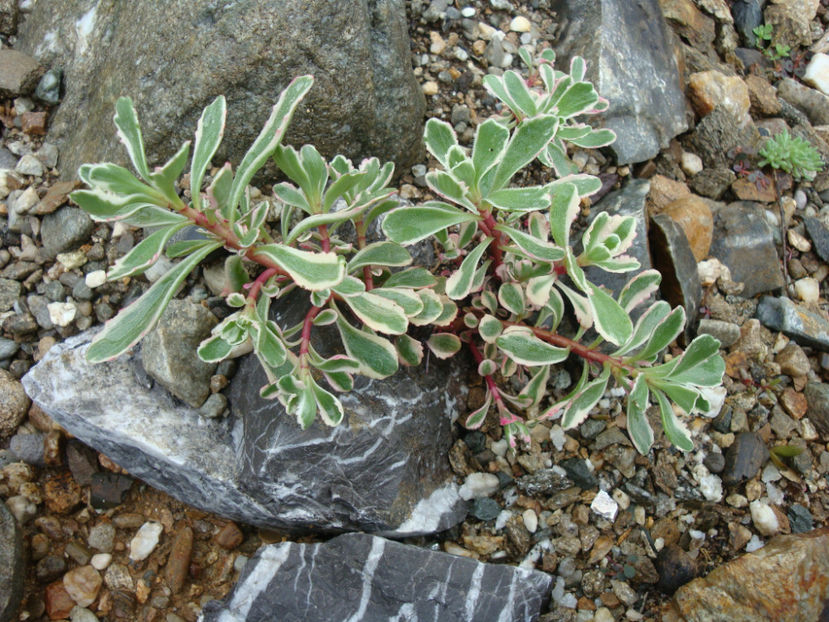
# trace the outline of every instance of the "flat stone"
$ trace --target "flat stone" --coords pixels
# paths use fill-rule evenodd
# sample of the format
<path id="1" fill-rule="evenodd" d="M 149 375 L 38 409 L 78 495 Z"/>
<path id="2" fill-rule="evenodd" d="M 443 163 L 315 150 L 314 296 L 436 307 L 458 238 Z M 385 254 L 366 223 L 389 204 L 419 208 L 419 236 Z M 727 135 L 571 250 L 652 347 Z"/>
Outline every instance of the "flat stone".
<path id="1" fill-rule="evenodd" d="M 23 595 L 24 579 L 26 568 L 23 555 L 23 547 L 22 534 L 17 522 L 4 503 L 0 502 L 0 622 L 12 622 L 18 619 L 17 614 Z"/>
<path id="2" fill-rule="evenodd" d="M 22 284 L 15 280 L 3 278 L 0 278 L 0 313 L 11 309 L 20 296 L 22 289 Z"/>
<path id="3" fill-rule="evenodd" d="M 119 6 L 49 0 L 36 3 L 19 30 L 17 47 L 36 56 L 46 66 L 64 69 L 64 98 L 52 117 L 50 136 L 61 149 L 60 171 L 65 178 L 73 177 L 82 162 L 126 161 L 126 152 L 116 138 L 112 120 L 115 96 L 132 95 L 141 121 L 150 165 L 161 165 L 187 140 L 191 140 L 201 111 L 220 92 L 228 99 L 228 120 L 223 145 L 215 161 L 238 163 L 261 129 L 278 95 L 294 76 L 314 73 L 316 82 L 290 126 L 285 144 L 314 143 L 327 158 L 341 153 L 357 162 L 370 155 L 395 162 L 399 171 L 406 170 L 420 157 L 425 103 L 411 69 L 411 55 L 404 0 L 344 0 L 334 3 L 324 0 L 271 0 L 218 5 L 211 0 L 177 0 L 163 4 L 138 2 Z M 101 88 L 89 90 L 88 84 L 99 84 Z M 154 23 L 154 28 L 135 27 Z"/>
<path id="4" fill-rule="evenodd" d="M 769 329 L 782 332 L 800 345 L 814 348 L 829 353 L 829 322 L 820 315 L 794 303 L 789 298 L 764 296 L 758 305 L 756 314 L 761 323 Z"/>
<path id="5" fill-rule="evenodd" d="M 787 45 L 791 48 L 802 46 L 807 47 L 812 44 L 811 23 L 815 16 L 821 0 L 773 0 L 765 9 L 764 14 L 765 22 L 773 27 L 772 39 L 771 44 Z"/>
<path id="6" fill-rule="evenodd" d="M 547 497 L 573 486 L 573 482 L 566 476 L 566 471 L 560 467 L 542 469 L 534 473 L 522 476 L 516 480 L 516 485 L 519 490 L 532 497 L 539 496 Z"/>
<path id="7" fill-rule="evenodd" d="M 189 572 L 194 537 L 193 530 L 189 527 L 185 526 L 175 532 L 169 556 L 164 571 L 164 576 L 171 591 L 175 594 L 180 591 Z"/>
<path id="8" fill-rule="evenodd" d="M 807 116 L 813 125 L 824 125 L 829 124 L 829 97 L 817 90 L 809 87 L 791 78 L 785 78 L 777 84 L 779 97 L 793 105 Z"/>
<path id="9" fill-rule="evenodd" d="M 718 71 L 712 70 L 692 74 L 688 81 L 689 98 L 697 113 L 701 117 L 708 115 L 716 106 L 722 106 L 729 114 L 740 122 L 744 121 L 747 117 L 750 106 L 749 90 L 747 86 L 739 76 L 727 76 Z"/>
<path id="10" fill-rule="evenodd" d="M 772 230 L 759 208 L 747 203 L 735 202 L 714 210 L 714 235 L 709 255 L 719 260 L 730 269 L 732 280 L 746 284 L 741 296 L 749 298 L 757 294 L 781 289 L 785 283 L 779 263 Z"/>
<path id="11" fill-rule="evenodd" d="M 59 253 L 72 250 L 88 240 L 94 227 L 94 223 L 88 215 L 79 208 L 66 206 L 53 213 L 46 216 L 42 221 L 41 236 L 44 251 L 51 259 Z"/>
<path id="12" fill-rule="evenodd" d="M 689 195 L 668 204 L 661 212 L 669 217 L 681 227 L 687 239 L 688 244 L 697 262 L 705 259 L 708 255 L 712 239 L 713 225 L 713 218 L 711 209 L 706 201 L 693 195 Z"/>
<path id="13" fill-rule="evenodd" d="M 689 183 L 694 192 L 704 197 L 715 200 L 719 200 L 731 186 L 737 177 L 734 172 L 727 168 L 718 167 L 716 168 L 707 168 L 702 171 L 691 179 Z"/>
<path id="14" fill-rule="evenodd" d="M 404 534 L 430 533 L 443 530 L 462 520 L 465 514 L 446 456 L 452 443 L 451 423 L 461 400 L 461 370 L 449 364 L 431 364 L 427 375 L 424 369 L 405 369 L 386 381 L 356 381 L 357 389 L 342 396 L 347 421 L 333 430 L 318 422 L 304 431 L 272 401 L 261 400 L 251 388 L 265 384 L 260 365 L 252 358 L 243 362 L 231 386 L 232 415 L 222 419 L 203 419 L 194 408 L 178 403 L 159 385 L 145 387 L 136 354 L 92 366 L 84 358 L 93 333 L 81 334 L 56 345 L 23 379 L 27 391 L 44 411 L 79 440 L 110 457 L 132 475 L 193 506 L 245 524 L 294 531 L 358 529 Z"/>
<path id="15" fill-rule="evenodd" d="M 734 344 L 739 339 L 741 334 L 739 326 L 733 323 L 719 320 L 705 319 L 701 319 L 697 329 L 698 334 L 708 334 L 716 338 L 720 341 L 722 347 L 727 348 Z"/>
<path id="16" fill-rule="evenodd" d="M 210 394 L 209 383 L 217 364 L 202 362 L 196 353 L 199 343 L 210 335 L 210 331 L 218 322 L 215 316 L 205 307 L 187 300 L 172 299 L 162 315 L 157 325 L 145 338 L 142 343 L 142 360 L 145 371 L 175 396 L 194 408 L 200 407 Z"/>
<path id="17" fill-rule="evenodd" d="M 706 168 L 713 168 L 730 169 L 733 163 L 727 154 L 732 149 L 739 147 L 751 149 L 756 146 L 760 138 L 758 131 L 751 121 L 736 117 L 724 107 L 716 107 L 713 111 L 706 115 L 686 137 L 687 149 L 696 153 L 702 158 Z"/>
<path id="18" fill-rule="evenodd" d="M 545 573 L 499 564 L 484 564 L 471 559 L 428 550 L 364 534 L 344 534 L 325 543 L 313 544 L 282 543 L 263 547 L 248 561 L 234 590 L 222 601 L 210 601 L 203 609 L 203 622 L 226 620 L 252 622 L 270 620 L 276 610 L 286 619 L 327 621 L 354 620 L 428 620 L 452 622 L 461 619 L 481 621 L 536 619 L 549 599 L 553 579 Z"/>
<path id="19" fill-rule="evenodd" d="M 725 464 L 722 476 L 723 483 L 728 486 L 735 485 L 752 478 L 757 474 L 762 466 L 769 457 L 769 452 L 764 441 L 756 432 L 742 432 L 736 436 L 734 443 L 728 449 L 725 456 Z"/>
<path id="20" fill-rule="evenodd" d="M 666 214 L 656 214 L 651 219 L 651 227 L 649 233 L 649 241 L 653 264 L 663 277 L 660 286 L 660 294 L 673 306 L 683 306 L 687 320 L 685 328 L 686 338 L 695 331 L 696 320 L 702 297 L 702 291 L 697 269 L 697 262 L 682 228 Z"/>
<path id="21" fill-rule="evenodd" d="M 807 400 L 808 406 L 807 416 L 816 429 L 825 437 L 829 436 L 829 384 L 818 382 L 808 382 L 804 390 L 804 394 Z"/>
<path id="22" fill-rule="evenodd" d="M 743 621 L 767 619 L 788 622 L 819 619 L 829 592 L 825 578 L 829 573 L 829 529 L 823 528 L 804 534 L 775 537 L 762 548 L 721 566 L 702 578 L 693 580 L 678 590 L 669 606 L 671 612 L 663 612 L 663 620 L 672 613 L 681 615 L 688 620 L 722 620 L 723 612 L 727 612 L 728 620 Z"/>
<path id="23" fill-rule="evenodd" d="M 69 194 L 80 185 L 78 181 L 62 181 L 54 184 L 49 188 L 44 196 L 33 209 L 32 213 L 39 215 L 44 215 L 53 213 L 59 207 L 66 203 Z"/>
<path id="24" fill-rule="evenodd" d="M 815 251 L 824 262 L 829 262 L 829 228 L 822 221 L 817 218 L 811 217 L 806 217 L 804 221 L 805 226 L 813 245 Z"/>
<path id="25" fill-rule="evenodd" d="M 43 70 L 35 59 L 21 51 L 10 49 L 1 49 L 0 54 L 0 97 L 11 98 L 29 94 L 34 88 Z"/>
<path id="26" fill-rule="evenodd" d="M 587 3 L 580 0 L 556 0 L 550 4 L 561 23 L 567 24 L 556 48 L 563 67 L 568 66 L 570 58 L 577 55 L 584 57 L 588 68 L 587 79 L 594 83 L 599 94 L 609 100 L 610 108 L 600 116 L 602 124 L 617 133 L 617 140 L 610 148 L 615 152 L 619 164 L 642 162 L 654 157 L 675 136 L 686 131 L 685 102 L 669 31 L 657 0 L 630 2 L 626 0 L 603 0 Z"/>
<path id="27" fill-rule="evenodd" d="M 119 505 L 124 502 L 127 493 L 131 487 L 134 480 L 130 477 L 126 475 L 113 473 L 108 471 L 93 473 L 90 477 L 90 503 L 96 509 L 108 509 Z"/>
<path id="28" fill-rule="evenodd" d="M 748 89 L 751 105 L 751 111 L 754 115 L 767 117 L 779 114 L 781 107 L 777 97 L 777 90 L 764 78 L 754 74 L 748 74 L 745 79 L 745 84 Z"/>

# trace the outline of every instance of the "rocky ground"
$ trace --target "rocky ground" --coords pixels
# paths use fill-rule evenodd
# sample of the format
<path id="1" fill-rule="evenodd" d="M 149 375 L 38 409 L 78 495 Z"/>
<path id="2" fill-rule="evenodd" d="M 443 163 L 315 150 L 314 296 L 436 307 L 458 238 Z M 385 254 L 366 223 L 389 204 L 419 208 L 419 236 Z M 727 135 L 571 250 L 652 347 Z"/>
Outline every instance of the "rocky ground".
<path id="1" fill-rule="evenodd" d="M 682 44 L 688 97 L 693 106 L 690 129 L 653 160 L 634 166 L 617 166 L 610 151 L 576 153 L 573 158 L 586 172 L 602 175 L 609 192 L 636 178 L 651 180 L 646 210 L 666 213 L 679 223 L 689 240 L 703 287 L 699 327 L 722 340 L 728 397 L 718 417 L 692 421 L 697 450 L 683 455 L 659 437 L 648 459 L 639 455 L 628 441 L 621 407 L 609 394 L 580 429 L 566 432 L 554 424 L 536 426 L 530 448 L 511 452 L 496 425 L 460 434 L 449 459 L 471 503 L 467 521 L 435 538 L 411 539 L 414 543 L 481 560 L 541 569 L 556 576 L 548 620 L 661 619 L 663 607 L 678 586 L 764 544 L 774 535 L 803 533 L 827 524 L 829 460 L 829 323 L 826 277 L 829 272 L 829 188 L 825 174 L 810 184 L 756 169 L 756 137 L 711 166 L 713 145 L 700 132 L 706 106 L 724 103 L 752 116 L 755 128 L 776 130 L 786 125 L 809 137 L 828 158 L 829 108 L 816 91 L 802 91 L 801 73 L 812 55 L 807 45 L 794 45 L 790 56 L 772 62 L 756 50 L 736 48 L 743 24 L 723 0 L 661 1 Z M 56 179 L 57 149 L 44 140 L 51 108 L 41 97 L 7 94 L 0 115 L 4 127 L 0 152 L 0 322 L 0 496 L 22 526 L 27 564 L 21 620 L 195 620 L 204 603 L 229 592 L 247 558 L 262 544 L 288 538 L 207 515 L 132 479 L 111 461 L 70 438 L 25 398 L 18 379 L 58 341 L 108 319 L 141 291 L 142 280 L 104 283 L 104 269 L 138 242 L 139 231 L 96 225 L 61 208 L 75 183 Z M 409 4 L 414 69 L 427 100 L 427 115 L 449 120 L 468 146 L 477 122 L 495 112 L 494 102 L 481 85 L 481 76 L 516 66 L 519 45 L 544 46 L 555 40 L 560 25 L 545 1 L 448 3 L 412 0 Z M 430 199 L 422 176 L 433 163 L 425 160 L 402 176 L 401 195 L 412 200 Z M 827 1 L 806 28 L 810 39 L 826 50 Z M 190 297 L 213 304 L 209 284 L 195 277 L 186 286 Z M 788 294 L 800 315 L 785 313 L 785 302 L 761 294 Z M 473 385 L 467 407 L 478 407 L 483 391 Z M 560 370 L 556 391 L 570 384 L 568 370 Z M 789 326 L 794 317 L 807 318 L 803 327 Z"/>

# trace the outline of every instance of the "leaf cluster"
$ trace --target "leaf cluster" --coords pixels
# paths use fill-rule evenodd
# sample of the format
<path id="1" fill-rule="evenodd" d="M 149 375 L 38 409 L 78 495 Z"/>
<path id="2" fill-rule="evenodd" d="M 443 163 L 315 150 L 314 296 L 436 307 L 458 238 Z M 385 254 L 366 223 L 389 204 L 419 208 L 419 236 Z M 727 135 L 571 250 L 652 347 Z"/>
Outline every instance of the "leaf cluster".
<path id="1" fill-rule="evenodd" d="M 569 146 L 600 148 L 616 139 L 612 131 L 588 125 L 584 119 L 609 107 L 586 78 L 585 60 L 574 57 L 567 73 L 557 69 L 551 49 L 534 59 L 522 48 L 527 77 L 515 71 L 484 78 L 484 87 L 503 104 L 503 113 L 478 124 L 472 148 L 462 147 L 451 125 L 435 119 L 427 121 L 423 140 L 439 166 L 425 176 L 435 200 L 403 207 L 393 198 L 392 166 L 369 158 L 356 167 L 342 155 L 326 161 L 312 145 L 296 149 L 281 143 L 289 121 L 314 80 L 308 75 L 296 79 L 283 91 L 267 123 L 235 171 L 227 163 L 208 179 L 208 169 L 224 133 L 226 106 L 222 96 L 206 107 L 198 123 L 191 156 L 189 141 L 162 168 L 148 169 L 138 120 L 129 98 L 117 100 L 115 123 L 138 176 L 113 164 L 84 165 L 79 174 L 88 187 L 71 197 L 96 220 L 119 221 L 153 230 L 109 271 L 110 280 L 141 274 L 165 254 L 179 261 L 137 301 L 108 323 L 87 351 L 90 361 L 108 360 L 126 351 L 150 330 L 186 276 L 217 248 L 225 248 L 226 301 L 235 311 L 216 326 L 197 351 L 204 361 L 219 361 L 251 348 L 268 374 L 262 396 L 279 399 L 304 428 L 319 416 L 325 424 L 336 425 L 345 417 L 337 392 L 351 390 L 355 373 L 379 379 L 422 361 L 425 346 L 438 358 L 450 357 L 467 346 L 488 389 L 485 404 L 466 418 L 467 427 L 480 427 L 493 407 L 511 442 L 528 439 L 530 427 L 540 420 L 560 419 L 565 429 L 580 425 L 613 384 L 626 398 L 628 429 L 636 449 L 646 454 L 655 439 L 646 412 L 653 403 L 669 440 L 685 451 L 693 446 L 682 415 L 712 410 L 724 368 L 716 339 L 701 335 L 683 353 L 666 360 L 660 356 L 684 329 L 684 310 L 651 300 L 661 281 L 656 270 L 639 271 L 616 296 L 587 279 L 586 267 L 625 274 L 641 267 L 628 253 L 636 235 L 633 218 L 599 214 L 582 234 L 579 254 L 570 233 L 583 201 L 602 187 L 598 178 L 580 173 L 568 154 Z M 551 368 L 573 356 L 582 358 L 582 374 L 564 398 L 551 400 L 547 388 Z M 308 298 L 308 311 L 299 323 L 283 326 L 272 320 L 271 303 L 298 289 Z M 273 186 L 273 197 L 253 203 L 247 183 L 271 159 L 288 180 Z M 413 263 L 406 246 L 433 239 L 441 246 L 445 271 L 438 276 Z M 326 358 L 313 348 L 310 335 L 319 325 L 335 327 L 345 353 Z M 519 172 L 534 162 L 553 170 L 552 181 L 526 186 L 512 185 Z M 197 240 L 170 243 L 177 231 L 195 225 L 202 234 Z M 560 323 L 572 311 L 580 327 L 574 336 L 560 333 Z M 412 326 L 432 327 L 425 344 L 407 334 Z M 189 157 L 189 198 L 177 191 Z M 369 228 L 379 223 L 386 239 L 369 243 Z M 647 302 L 648 306 L 635 322 L 630 313 Z M 584 344 L 589 329 L 598 337 Z"/>
<path id="2" fill-rule="evenodd" d="M 762 167 L 767 165 L 790 174 L 796 179 L 812 180 L 818 172 L 823 169 L 824 163 L 816 149 L 801 137 L 793 137 L 785 130 L 764 141 L 765 142 L 758 152 L 761 158 L 757 165 Z"/>

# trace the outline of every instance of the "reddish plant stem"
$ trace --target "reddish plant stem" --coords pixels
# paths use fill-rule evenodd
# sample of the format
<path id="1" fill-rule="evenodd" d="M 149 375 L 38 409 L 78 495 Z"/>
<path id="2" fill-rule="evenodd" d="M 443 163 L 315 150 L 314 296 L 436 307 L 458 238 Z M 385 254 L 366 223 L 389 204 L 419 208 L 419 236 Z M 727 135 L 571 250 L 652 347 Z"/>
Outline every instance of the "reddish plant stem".
<path id="1" fill-rule="evenodd" d="M 268 268 L 259 275 L 257 277 L 252 284 L 248 292 L 248 299 L 255 302 L 261 289 L 267 281 L 278 272 L 272 268 Z"/>
<path id="2" fill-rule="evenodd" d="M 491 213 L 486 213 L 484 221 L 478 224 L 486 234 L 494 238 L 490 246 L 490 253 L 495 264 L 495 270 L 503 264 L 503 258 L 502 247 L 504 246 L 503 239 L 503 235 L 496 228 L 498 224 Z"/>
<path id="3" fill-rule="evenodd" d="M 319 226 L 319 231 L 321 239 L 322 250 L 325 252 L 330 252 L 330 237 L 328 231 L 327 225 L 323 224 Z"/>
<path id="4" fill-rule="evenodd" d="M 487 374 L 484 378 L 487 384 L 488 389 L 494 400 L 500 414 L 510 414 L 502 398 L 499 390 L 492 376 Z M 472 340 L 469 338 L 466 342 L 477 364 L 479 364 L 484 360 L 481 352 Z"/>
<path id="5" fill-rule="evenodd" d="M 312 306 L 306 314 L 301 335 L 301 342 L 299 354 L 300 365 L 301 369 L 306 369 L 308 366 L 306 358 L 309 350 L 311 331 L 314 319 L 322 309 L 323 307 Z"/>

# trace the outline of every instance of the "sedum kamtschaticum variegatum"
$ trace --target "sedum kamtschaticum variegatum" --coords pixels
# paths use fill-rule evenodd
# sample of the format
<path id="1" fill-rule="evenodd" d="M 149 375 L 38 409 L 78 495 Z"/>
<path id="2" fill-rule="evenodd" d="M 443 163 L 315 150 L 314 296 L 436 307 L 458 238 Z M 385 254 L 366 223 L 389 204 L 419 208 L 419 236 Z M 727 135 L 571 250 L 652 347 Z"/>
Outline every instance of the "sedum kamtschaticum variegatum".
<path id="1" fill-rule="evenodd" d="M 719 387 L 724 367 L 715 338 L 701 335 L 680 355 L 660 364 L 660 355 L 684 329 L 684 310 L 650 300 L 661 279 L 653 269 L 638 273 L 616 298 L 587 279 L 584 268 L 592 265 L 611 272 L 636 271 L 639 262 L 626 255 L 635 235 L 633 219 L 599 214 L 581 236 L 583 251 L 576 256 L 569 234 L 582 200 L 601 188 L 598 178 L 580 173 L 567 156 L 566 142 L 586 148 L 607 145 L 616 137 L 609 130 L 593 128 L 578 120 L 608 107 L 585 77 L 584 61 L 574 58 L 569 75 L 555 69 L 549 49 L 535 62 L 522 50 L 530 77 L 511 71 L 484 79 L 485 88 L 503 104 L 503 114 L 479 124 L 471 150 L 461 147 L 451 126 L 433 118 L 426 123 L 425 144 L 441 167 L 426 174 L 427 185 L 440 199 L 413 206 L 399 206 L 389 185 L 393 167 L 370 158 L 357 167 L 340 155 L 327 163 L 313 146 L 285 147 L 280 142 L 297 105 L 314 83 L 310 75 L 295 79 L 282 94 L 265 126 L 234 173 L 228 163 L 203 187 L 208 166 L 223 137 L 226 101 L 221 96 L 204 110 L 196 130 L 189 174 L 189 201 L 177 189 L 192 146 L 187 142 L 162 168 L 148 169 L 136 114 L 128 98 L 117 101 L 115 123 L 139 177 L 114 164 L 84 165 L 78 174 L 90 189 L 74 192 L 72 198 L 96 220 L 120 221 L 152 231 L 108 272 L 111 280 L 141 274 L 165 253 L 179 262 L 101 330 L 87 352 L 91 361 L 109 360 L 128 350 L 152 328 L 186 276 L 216 249 L 226 249 L 227 305 L 238 310 L 220 323 L 197 351 L 204 361 L 220 361 L 249 345 L 270 378 L 261 395 L 278 398 L 305 428 L 319 415 L 326 424 L 337 425 L 345 413 L 335 393 L 352 389 L 354 373 L 380 379 L 396 372 L 399 366 L 420 364 L 425 344 L 406 333 L 412 325 L 433 327 L 425 346 L 442 359 L 468 348 L 487 387 L 486 402 L 464 421 L 468 427 L 480 427 L 493 405 L 511 443 L 528 439 L 529 428 L 536 420 L 559 419 L 566 429 L 582 423 L 613 381 L 626 394 L 628 430 L 637 449 L 646 454 L 654 439 L 645 410 L 654 402 L 669 440 L 684 451 L 693 447 L 682 413 L 706 412 Z M 310 306 L 303 320 L 294 326 L 279 326 L 268 317 L 271 303 L 297 288 L 306 291 Z M 583 360 L 581 376 L 564 399 L 551 402 L 546 387 L 551 368 L 574 354 Z M 247 183 L 271 158 L 289 181 L 274 185 L 273 199 L 252 203 Z M 406 246 L 434 238 L 442 247 L 443 270 L 440 276 L 413 264 Z M 336 326 L 345 354 L 324 358 L 311 346 L 311 331 L 322 325 Z M 511 186 L 516 174 L 536 160 L 556 173 L 557 180 L 537 186 Z M 568 338 L 556 330 L 571 308 L 581 328 Z M 195 225 L 203 232 L 197 240 L 169 242 L 180 229 Z M 368 243 L 367 230 L 378 218 L 387 239 Z M 345 222 L 357 233 L 347 242 L 336 235 Z M 630 316 L 632 309 L 647 302 L 651 304 L 635 323 Z M 590 344 L 582 341 L 590 328 L 597 336 Z"/>

